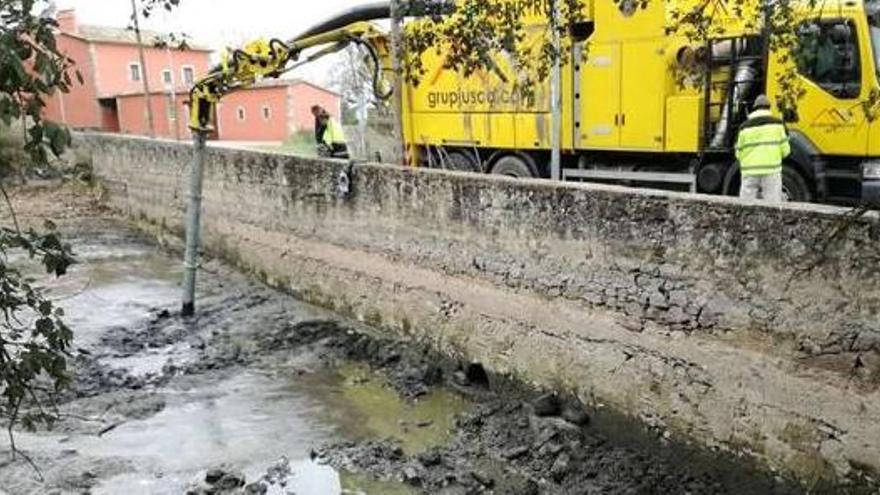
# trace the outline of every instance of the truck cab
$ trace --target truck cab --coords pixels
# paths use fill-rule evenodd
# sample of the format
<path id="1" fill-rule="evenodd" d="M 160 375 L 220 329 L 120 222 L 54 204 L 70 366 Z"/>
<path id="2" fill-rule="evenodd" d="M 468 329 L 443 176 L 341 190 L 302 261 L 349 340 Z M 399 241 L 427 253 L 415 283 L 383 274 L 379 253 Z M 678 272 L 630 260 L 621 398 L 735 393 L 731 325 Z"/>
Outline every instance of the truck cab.
<path id="1" fill-rule="evenodd" d="M 841 0 L 825 6 L 818 15 L 808 15 L 796 29 L 801 42 L 795 53 L 789 56 L 769 56 L 766 81 L 767 93 L 778 102 L 782 100 L 780 92 L 784 90 L 784 76 L 791 63 L 796 67 L 797 80 L 792 82 L 801 89 L 796 108 L 779 108 L 790 132 L 793 148 L 790 165 L 812 187 L 819 200 L 838 202 L 852 202 L 860 199 L 869 202 L 880 202 L 880 0 L 863 3 L 857 0 Z"/>

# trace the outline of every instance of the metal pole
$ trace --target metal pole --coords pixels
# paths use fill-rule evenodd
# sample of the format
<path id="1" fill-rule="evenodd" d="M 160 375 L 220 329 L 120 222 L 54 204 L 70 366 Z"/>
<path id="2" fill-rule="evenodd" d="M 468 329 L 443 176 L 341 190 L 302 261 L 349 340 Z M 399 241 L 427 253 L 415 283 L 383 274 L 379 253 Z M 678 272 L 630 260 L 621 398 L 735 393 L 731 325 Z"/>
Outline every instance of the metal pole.
<path id="1" fill-rule="evenodd" d="M 367 98 L 366 89 L 363 84 L 360 84 L 360 88 L 358 116 L 358 125 L 360 137 L 359 144 L 362 159 L 369 159 L 369 153 L 367 147 L 368 117 Z"/>
<path id="2" fill-rule="evenodd" d="M 357 113 L 359 138 L 358 142 L 359 152 L 359 158 L 365 159 L 369 159 L 369 155 L 367 143 L 368 115 L 368 94 L 370 82 L 367 77 L 364 76 L 359 63 L 357 47 L 348 51 L 347 61 L 357 89 L 358 95 L 358 108 Z"/>
<path id="3" fill-rule="evenodd" d="M 139 13 L 137 0 L 131 0 L 133 25 L 138 45 L 139 55 L 139 60 L 141 68 L 141 75 L 145 100 L 145 114 L 148 127 L 149 135 L 152 139 L 156 137 L 154 120 L 151 103 L 151 94 L 148 80 L 149 72 L 147 67 L 144 46 L 142 40 L 139 22 Z"/>
<path id="4" fill-rule="evenodd" d="M 562 132 L 561 99 L 562 95 L 561 84 L 562 80 L 561 73 L 561 37 L 559 27 L 559 19 L 560 15 L 559 0 L 552 0 L 551 24 L 552 34 L 552 42 L 555 54 L 555 58 L 551 76 L 551 180 L 561 180 L 561 138 Z"/>
<path id="5" fill-rule="evenodd" d="M 184 288 L 182 310 L 182 316 L 193 316 L 195 312 L 195 293 L 196 277 L 199 261 L 199 253 L 201 230 L 201 208 L 207 131 L 200 129 L 193 131 L 194 157 L 191 170 L 189 203 L 187 213 L 185 258 L 184 265 Z"/>
<path id="6" fill-rule="evenodd" d="M 403 87 L 402 78 L 402 55 L 403 21 L 401 17 L 400 0 L 391 0 L 391 39 L 393 82 L 392 110 L 393 114 L 393 135 L 396 144 L 393 159 L 396 164 L 402 164 L 405 156 L 405 147 L 402 126 Z"/>
<path id="7" fill-rule="evenodd" d="M 166 52 L 168 60 L 169 68 L 171 72 L 170 92 L 171 98 L 171 104 L 170 119 L 174 129 L 175 140 L 180 142 L 181 136 L 180 130 L 179 113 L 177 103 L 177 95 L 175 83 L 176 79 L 176 71 L 170 48 L 166 43 Z"/>

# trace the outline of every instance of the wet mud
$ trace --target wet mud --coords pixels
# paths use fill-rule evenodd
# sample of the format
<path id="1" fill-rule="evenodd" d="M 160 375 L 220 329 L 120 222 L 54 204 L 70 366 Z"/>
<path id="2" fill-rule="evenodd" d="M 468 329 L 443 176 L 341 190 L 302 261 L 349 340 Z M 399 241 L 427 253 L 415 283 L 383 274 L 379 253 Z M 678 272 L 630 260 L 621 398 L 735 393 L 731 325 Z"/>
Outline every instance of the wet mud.
<path id="1" fill-rule="evenodd" d="M 677 445 L 607 411 L 588 409 L 573 399 L 534 389 L 511 378 L 489 375 L 480 365 L 437 354 L 419 343 L 402 342 L 279 293 L 215 261 L 206 261 L 201 273 L 198 316 L 187 320 L 177 315 L 179 261 L 119 221 L 68 222 L 63 228 L 82 260 L 67 279 L 52 283 L 51 291 L 68 310 L 68 318 L 77 335 L 78 352 L 72 360 L 75 385 L 59 399 L 63 419 L 52 431 L 17 432 L 18 443 L 42 470 L 42 481 L 23 459 L 11 459 L 6 445 L 0 442 L 0 493 L 24 494 L 49 493 L 335 494 L 340 493 L 395 494 L 423 493 L 454 494 L 614 494 L 618 493 L 763 494 L 802 493 L 802 488 L 732 459 Z"/>

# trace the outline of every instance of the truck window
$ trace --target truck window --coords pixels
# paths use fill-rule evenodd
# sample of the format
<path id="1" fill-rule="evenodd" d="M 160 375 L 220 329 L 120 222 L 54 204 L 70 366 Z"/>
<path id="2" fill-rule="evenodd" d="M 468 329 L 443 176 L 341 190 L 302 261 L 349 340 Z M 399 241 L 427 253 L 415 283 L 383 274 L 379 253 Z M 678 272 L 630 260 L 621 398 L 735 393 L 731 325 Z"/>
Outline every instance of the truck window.
<path id="1" fill-rule="evenodd" d="M 861 92 L 861 70 L 856 27 L 852 21 L 842 20 L 813 20 L 803 24 L 798 28 L 800 44 L 796 58 L 799 72 L 829 93 L 840 98 L 857 98 Z"/>
<path id="2" fill-rule="evenodd" d="M 874 57 L 875 59 L 875 69 L 878 79 L 880 79 L 880 1 L 873 2 L 869 2 L 866 6 L 867 11 Z"/>
<path id="3" fill-rule="evenodd" d="M 873 47 L 875 59 L 875 67 L 878 72 L 878 76 L 880 76 L 880 25 L 876 26 L 871 25 L 871 36 Z"/>

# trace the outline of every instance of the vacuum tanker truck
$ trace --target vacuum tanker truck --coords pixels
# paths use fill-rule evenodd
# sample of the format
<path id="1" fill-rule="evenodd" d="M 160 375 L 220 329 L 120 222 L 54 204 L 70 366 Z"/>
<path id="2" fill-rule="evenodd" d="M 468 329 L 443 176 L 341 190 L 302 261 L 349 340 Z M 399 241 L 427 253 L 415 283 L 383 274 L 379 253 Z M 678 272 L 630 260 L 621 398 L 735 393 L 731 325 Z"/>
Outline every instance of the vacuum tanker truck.
<path id="1" fill-rule="evenodd" d="M 880 58 L 880 0 L 828 0 L 795 4 L 798 42 L 784 49 L 776 47 L 763 19 L 772 16 L 773 3 L 734 8 L 734 0 L 704 1 L 699 7 L 710 12 L 716 29 L 697 43 L 679 31 L 674 13 L 682 9 L 682 0 L 586 0 L 580 20 L 565 27 L 566 55 L 561 67 L 561 165 L 555 175 L 549 165 L 552 139 L 550 82 L 540 82 L 525 93 L 516 84 L 521 78 L 505 53 L 491 53 L 491 67 L 466 75 L 450 68 L 442 46 L 421 54 L 424 73 L 418 84 L 406 83 L 401 94 L 403 139 L 411 165 L 522 177 L 608 182 L 683 189 L 710 194 L 737 194 L 740 176 L 732 148 L 738 131 L 757 95 L 766 93 L 789 128 L 792 151 L 783 168 L 784 193 L 789 200 L 850 203 L 880 201 Z M 221 72 L 234 81 L 236 65 L 253 66 L 246 59 L 276 54 L 276 61 L 245 70 L 245 79 L 277 72 L 306 49 L 326 45 L 338 50 L 338 43 L 358 42 L 367 46 L 378 69 L 391 67 L 388 36 L 369 21 L 389 17 L 388 2 L 353 9 L 285 43 L 264 43 L 263 50 L 231 57 Z M 537 37 L 546 30 L 547 18 L 538 12 L 525 21 L 526 31 Z M 797 104 L 786 105 L 794 86 Z M 205 110 L 194 116 L 194 127 L 205 116 Z M 197 88 L 193 98 L 211 93 Z M 449 14 L 453 6 L 444 3 L 444 14 Z"/>

